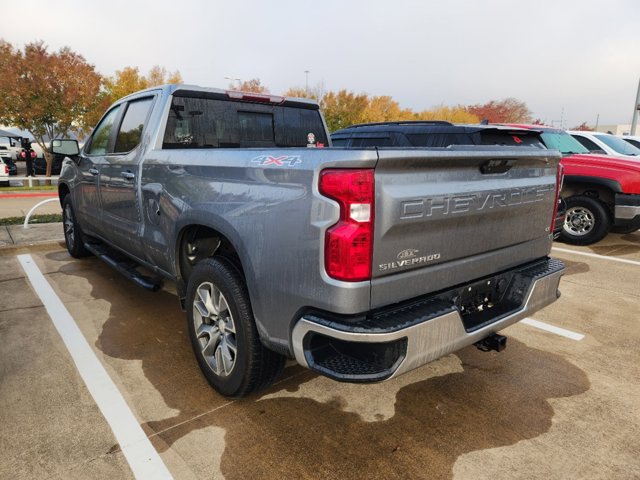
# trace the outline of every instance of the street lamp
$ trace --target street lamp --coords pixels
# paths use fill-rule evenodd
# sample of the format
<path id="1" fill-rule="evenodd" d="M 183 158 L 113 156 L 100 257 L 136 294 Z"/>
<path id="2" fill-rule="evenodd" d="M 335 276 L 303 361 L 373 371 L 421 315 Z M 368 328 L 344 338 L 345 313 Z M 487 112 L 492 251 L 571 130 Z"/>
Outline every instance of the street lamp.
<path id="1" fill-rule="evenodd" d="M 307 97 L 309 96 L 308 85 L 308 76 L 310 72 L 309 70 L 305 70 L 304 72 L 306 77 L 305 84 L 305 96 Z"/>

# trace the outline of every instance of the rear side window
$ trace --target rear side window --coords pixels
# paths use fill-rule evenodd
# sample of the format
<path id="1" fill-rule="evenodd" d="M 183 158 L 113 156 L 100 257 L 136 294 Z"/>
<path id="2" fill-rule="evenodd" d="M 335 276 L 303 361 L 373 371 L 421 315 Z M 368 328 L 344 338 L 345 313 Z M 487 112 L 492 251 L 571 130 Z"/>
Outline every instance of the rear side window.
<path id="1" fill-rule="evenodd" d="M 221 148 L 256 147 L 260 148 L 283 147 L 307 147 L 308 133 L 313 133 L 317 142 L 327 145 L 325 130 L 318 110 L 279 105 L 252 103 L 218 99 L 174 96 L 167 122 L 163 144 L 164 149 L 181 148 Z"/>
<path id="2" fill-rule="evenodd" d="M 90 155 L 106 155 L 109 144 L 109 141 L 113 124 L 117 116 L 120 109 L 120 105 L 110 110 L 98 125 L 94 131 L 88 148 L 85 152 Z"/>
<path id="3" fill-rule="evenodd" d="M 114 152 L 124 153 L 133 150 L 140 142 L 144 125 L 150 110 L 153 98 L 152 97 L 134 101 L 129 103 L 117 135 Z"/>

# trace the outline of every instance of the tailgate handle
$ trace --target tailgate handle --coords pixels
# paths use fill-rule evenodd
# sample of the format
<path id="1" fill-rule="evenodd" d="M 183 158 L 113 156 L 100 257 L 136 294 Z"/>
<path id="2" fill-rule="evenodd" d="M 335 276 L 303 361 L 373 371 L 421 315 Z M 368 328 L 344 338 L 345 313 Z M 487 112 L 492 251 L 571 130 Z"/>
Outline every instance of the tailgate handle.
<path id="1" fill-rule="evenodd" d="M 512 159 L 509 160 L 505 159 L 492 159 L 484 163 L 480 166 L 480 170 L 482 174 L 501 174 L 506 172 L 511 169 L 515 161 Z"/>

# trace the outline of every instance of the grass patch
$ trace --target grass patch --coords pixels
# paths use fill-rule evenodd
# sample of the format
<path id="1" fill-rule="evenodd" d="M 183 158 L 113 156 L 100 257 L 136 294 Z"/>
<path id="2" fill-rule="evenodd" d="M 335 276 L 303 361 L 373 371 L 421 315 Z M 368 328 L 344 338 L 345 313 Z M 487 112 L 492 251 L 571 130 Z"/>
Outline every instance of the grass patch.
<path id="1" fill-rule="evenodd" d="M 36 215 L 32 215 L 29 221 L 29 225 L 33 224 L 50 223 L 62 222 L 62 214 L 40 214 Z M 0 226 L 13 225 L 22 225 L 25 219 L 25 215 L 21 217 L 14 217 L 0 218 Z"/>

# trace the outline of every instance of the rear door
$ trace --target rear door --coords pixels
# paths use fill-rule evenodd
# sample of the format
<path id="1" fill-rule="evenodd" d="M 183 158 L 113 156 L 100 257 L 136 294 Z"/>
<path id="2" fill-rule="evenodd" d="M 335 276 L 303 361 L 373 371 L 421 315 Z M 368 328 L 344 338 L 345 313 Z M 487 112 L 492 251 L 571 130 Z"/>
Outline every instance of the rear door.
<path id="1" fill-rule="evenodd" d="M 453 286 L 545 256 L 549 253 L 551 242 L 551 225 L 555 201 L 557 167 L 560 157 L 557 152 L 530 147 L 474 147 L 454 146 L 446 149 L 426 149 L 404 150 L 380 149 L 375 175 L 376 180 L 375 234 L 373 258 L 372 303 L 373 308 Z"/>

